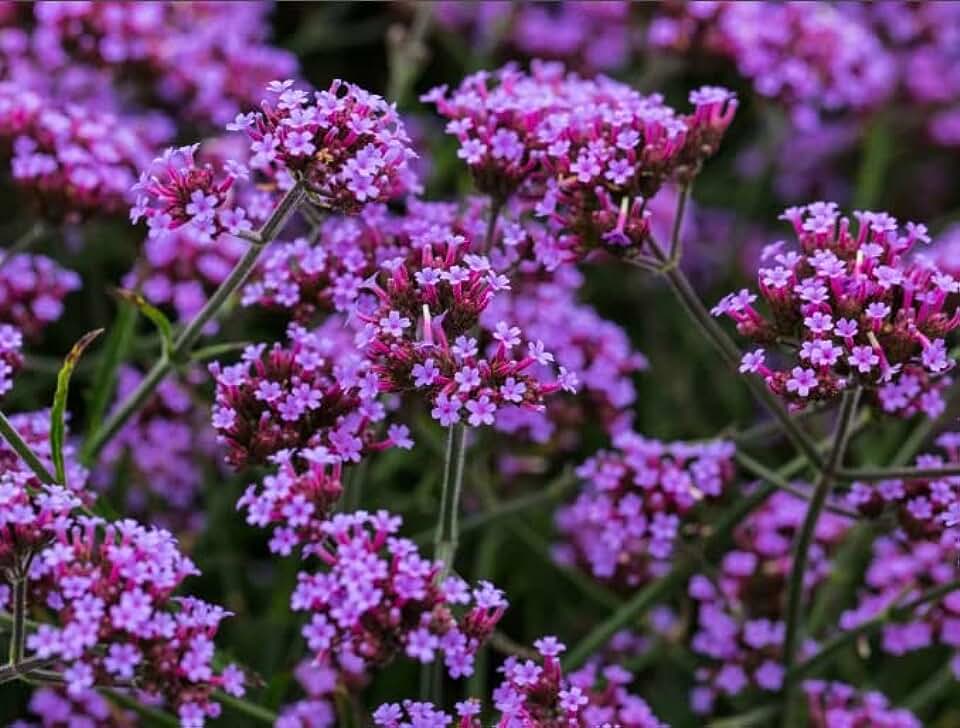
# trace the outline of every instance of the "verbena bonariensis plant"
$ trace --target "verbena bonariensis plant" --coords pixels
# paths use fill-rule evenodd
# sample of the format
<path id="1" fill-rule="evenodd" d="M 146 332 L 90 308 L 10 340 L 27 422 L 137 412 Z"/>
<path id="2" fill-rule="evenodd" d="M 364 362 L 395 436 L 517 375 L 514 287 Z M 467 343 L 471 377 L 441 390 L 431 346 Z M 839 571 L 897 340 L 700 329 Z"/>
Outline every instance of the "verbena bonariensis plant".
<path id="1" fill-rule="evenodd" d="M 916 128 L 915 118 L 885 117 L 890 46 L 920 57 L 929 37 L 938 50 L 929 67 L 951 55 L 926 11 L 739 4 L 633 7 L 619 3 L 512 8 L 500 42 L 568 59 L 582 76 L 557 63 L 509 64 L 426 94 L 451 138 L 420 116 L 417 150 L 403 124 L 419 71 L 439 81 L 464 75 L 424 66 L 432 5 L 398 6 L 388 41 L 390 101 L 355 84 L 297 71 L 290 55 L 267 46 L 262 4 L 0 4 L 0 152 L 10 159 L 2 183 L 29 196 L 19 237 L 0 261 L 0 395 L 0 435 L 0 626 L 10 633 L 0 713 L 15 703 L 48 724 L 272 724 L 286 728 L 334 726 L 552 728 L 699 726 L 914 726 L 948 704 L 958 667 L 957 481 L 953 339 L 960 291 L 948 252 L 921 253 L 926 227 L 818 201 L 786 211 L 797 242 L 773 244 L 757 263 L 759 292 L 731 293 L 717 306 L 753 344 L 743 352 L 707 308 L 691 281 L 741 290 L 738 274 L 694 261 L 702 235 L 719 251 L 710 260 L 747 260 L 735 247 L 776 199 L 765 190 L 740 190 L 730 226 L 716 226 L 698 212 L 733 196 L 709 177 L 729 162 L 723 146 L 751 137 L 755 113 L 794 112 L 784 136 L 843 109 L 872 112 L 871 124 Z M 622 63 L 633 48 L 596 49 L 592 31 L 631 45 L 644 35 L 684 53 L 693 45 L 734 62 L 747 87 L 702 86 L 686 66 L 652 66 L 636 84 L 588 74 L 593 67 Z M 74 328 L 102 323 L 101 288 L 121 281 L 120 308 L 102 344 L 84 335 L 62 364 L 52 360 Z M 910 207 L 899 195 L 882 204 L 869 191 L 888 181 L 870 138 L 856 208 Z M 304 16 L 290 47 L 357 41 L 366 26 L 318 40 Z M 886 679 L 908 654 L 919 685 Z M 128 206 L 136 229 L 120 246 L 112 243 Z M 931 106 L 948 112 L 950 97 L 915 88 Z M 643 35 L 614 21 L 658 17 Z M 755 423 L 740 387 L 771 415 Z M 918 21 L 893 40 L 894 16 Z M 659 297 L 662 283 L 677 300 L 677 311 Z M 949 219 L 949 206 L 920 217 Z M 531 38 L 542 27 L 565 37 Z M 15 683 L 39 687 L 30 700 Z"/>

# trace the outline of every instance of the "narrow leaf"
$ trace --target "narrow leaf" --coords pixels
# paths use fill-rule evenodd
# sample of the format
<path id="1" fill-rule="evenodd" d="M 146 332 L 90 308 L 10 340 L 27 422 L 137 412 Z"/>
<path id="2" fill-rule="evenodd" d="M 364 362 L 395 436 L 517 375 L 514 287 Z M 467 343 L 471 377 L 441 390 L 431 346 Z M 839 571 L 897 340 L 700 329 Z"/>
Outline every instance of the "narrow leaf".
<path id="1" fill-rule="evenodd" d="M 55 470 L 55 476 L 58 483 L 66 485 L 66 479 L 63 449 L 65 434 L 65 416 L 70 379 L 76 365 L 83 353 L 90 343 L 102 333 L 104 329 L 97 329 L 86 334 L 78 341 L 74 345 L 66 357 L 57 378 L 57 384 L 51 416 L 50 441 L 51 445 L 51 454 Z"/>
<path id="2" fill-rule="evenodd" d="M 117 289 L 116 294 L 121 300 L 129 302 L 155 325 L 161 336 L 164 357 L 169 356 L 173 346 L 173 327 L 167 316 L 150 303 L 139 293 L 125 289 Z"/>

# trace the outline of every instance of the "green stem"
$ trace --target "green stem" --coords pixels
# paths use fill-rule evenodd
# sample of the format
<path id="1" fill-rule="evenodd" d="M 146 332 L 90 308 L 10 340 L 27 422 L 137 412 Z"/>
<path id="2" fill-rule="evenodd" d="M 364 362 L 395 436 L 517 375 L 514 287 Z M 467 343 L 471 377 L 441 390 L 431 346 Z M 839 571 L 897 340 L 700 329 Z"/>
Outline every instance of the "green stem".
<path id="1" fill-rule="evenodd" d="M 11 638 L 9 649 L 9 664 L 16 669 L 24 659 L 25 645 L 25 624 L 27 604 L 27 580 L 25 574 L 19 573 L 14 577 L 13 588 L 13 618 Z"/>
<path id="2" fill-rule="evenodd" d="M 560 476 L 545 488 L 537 492 L 500 502 L 486 510 L 472 515 L 459 522 L 459 530 L 461 534 L 473 531 L 492 523 L 541 505 L 549 503 L 562 497 L 577 481 L 575 476 L 571 471 Z M 419 544 L 427 543 L 434 533 L 432 529 L 417 533 L 412 539 Z"/>
<path id="3" fill-rule="evenodd" d="M 48 229 L 46 224 L 42 222 L 36 222 L 8 248 L 0 255 L 0 269 L 16 255 L 27 250 L 45 234 Z"/>
<path id="4" fill-rule="evenodd" d="M 5 415 L 0 411 L 0 434 L 20 457 L 30 468 L 43 484 L 56 484 L 56 479 L 20 435 Z"/>
<path id="5" fill-rule="evenodd" d="M 935 673 L 913 690 L 903 702 L 903 706 L 915 713 L 921 711 L 952 687 L 956 680 L 951 665 L 947 664 L 938 669 Z"/>
<path id="6" fill-rule="evenodd" d="M 775 486 L 779 489 L 792 494 L 799 498 L 809 501 L 812 497 L 812 493 L 794 485 L 774 471 L 768 468 L 742 451 L 738 450 L 735 455 L 736 461 L 745 469 L 753 475 Z M 825 510 L 853 519 L 859 519 L 858 513 L 828 502 L 824 505 Z"/>
<path id="7" fill-rule="evenodd" d="M 855 481 L 873 482 L 890 479 L 912 479 L 916 478 L 931 479 L 943 477 L 960 475 L 960 463 L 941 467 L 908 467 L 874 468 L 840 469 L 836 472 L 837 477 L 844 480 Z"/>
<path id="8" fill-rule="evenodd" d="M 716 720 L 707 724 L 705 728 L 751 728 L 754 726 L 769 725 L 769 720 L 773 718 L 778 711 L 777 705 L 765 705 L 732 717 Z"/>
<path id="9" fill-rule="evenodd" d="M 445 576 L 453 566 L 459 535 L 458 517 L 466 450 L 467 426 L 462 423 L 454 423 L 449 427 L 447 440 L 439 517 L 435 535 L 435 558 L 444 564 L 441 576 Z"/>
<path id="10" fill-rule="evenodd" d="M 692 181 L 681 186 L 672 228 L 669 257 L 670 261 L 675 263 L 679 262 L 681 251 L 681 230 L 686 206 L 692 190 Z"/>
<path id="11" fill-rule="evenodd" d="M 794 543 L 791 568 L 787 589 L 786 632 L 784 643 L 784 668 L 789 677 L 793 667 L 800 641 L 804 583 L 809 552 L 819 517 L 824 508 L 836 471 L 842 462 L 860 394 L 858 388 L 844 393 L 835 429 L 832 448 L 815 488 L 803 523 Z M 791 726 L 797 710 L 801 706 L 794 693 L 795 682 L 788 679 L 786 708 L 784 716 L 784 726 Z"/>
<path id="12" fill-rule="evenodd" d="M 854 628 L 843 632 L 824 644 L 818 652 L 807 660 L 794 668 L 789 675 L 790 681 L 795 683 L 815 672 L 830 662 L 838 652 L 854 643 L 859 637 L 875 633 L 888 623 L 908 619 L 918 608 L 940 599 L 953 592 L 960 590 L 960 579 L 936 586 L 903 605 L 892 606 Z"/>
<path id="13" fill-rule="evenodd" d="M 867 136 L 857 180 L 853 204 L 855 209 L 872 209 L 878 202 L 885 180 L 885 172 L 892 157 L 893 147 L 893 138 L 888 122 L 879 116 L 874 122 Z"/>
<path id="14" fill-rule="evenodd" d="M 273 725 L 277 720 L 277 714 L 266 708 L 228 694 L 220 690 L 216 690 L 213 695 L 214 699 L 233 709 L 237 712 L 260 721 L 269 725 Z"/>
<path id="15" fill-rule="evenodd" d="M 723 359 L 736 373 L 739 369 L 740 353 L 736 346 L 710 314 L 686 277 L 678 267 L 666 267 L 663 273 L 675 295 L 691 319 L 714 346 Z M 754 377 L 743 378 L 751 392 L 772 414 L 798 450 L 803 453 L 812 464 L 819 469 L 823 463 L 812 440 L 799 426 L 794 417 L 787 412 L 782 403 L 765 385 Z"/>
<path id="16" fill-rule="evenodd" d="M 147 725 L 158 724 L 156 725 L 171 726 L 174 728 L 180 728 L 181 724 L 180 720 L 176 717 L 162 710 L 149 706 L 144 705 L 138 701 L 131 695 L 122 691 L 110 689 L 103 689 L 103 692 L 107 694 L 111 700 L 125 707 L 150 720 Z"/>
<path id="17" fill-rule="evenodd" d="M 122 404 L 117 407 L 102 426 L 92 435 L 83 448 L 82 459 L 85 464 L 90 465 L 98 454 L 134 413 L 139 410 L 158 385 L 176 365 L 187 357 L 206 326 L 220 311 L 232 295 L 244 282 L 256 264 L 265 246 L 273 241 L 305 198 L 305 189 L 298 183 L 288 191 L 258 232 L 244 237 L 252 242 L 245 254 L 203 307 L 175 340 L 170 355 L 159 360 Z"/>

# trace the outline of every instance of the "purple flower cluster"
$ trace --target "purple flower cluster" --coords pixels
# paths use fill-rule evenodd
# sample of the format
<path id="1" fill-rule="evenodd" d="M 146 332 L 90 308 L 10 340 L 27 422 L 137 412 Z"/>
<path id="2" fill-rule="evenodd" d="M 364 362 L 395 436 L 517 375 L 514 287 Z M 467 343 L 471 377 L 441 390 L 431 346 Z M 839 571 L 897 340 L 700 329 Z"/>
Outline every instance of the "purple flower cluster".
<path id="1" fill-rule="evenodd" d="M 146 104 L 174 112 L 186 118 L 219 126 L 258 101 L 263 87 L 271 78 L 286 77 L 298 70 L 294 55 L 266 44 L 265 31 L 270 3 L 255 2 L 239 4 L 227 2 L 164 2 L 140 4 L 109 2 L 52 2 L 33 5 L 33 30 L 30 39 L 22 41 L 32 47 L 37 63 L 60 77 L 83 67 L 102 73 Z"/>
<path id="2" fill-rule="evenodd" d="M 274 530 L 269 545 L 271 552 L 285 556 L 290 555 L 296 545 L 321 541 L 325 537 L 324 525 L 343 492 L 342 480 L 342 461 L 325 447 L 319 446 L 297 451 L 284 449 L 270 456 L 269 461 L 276 466 L 276 471 L 265 476 L 261 485 L 250 484 L 237 503 L 238 509 L 247 510 L 246 520 L 248 524 L 261 527 L 272 526 Z"/>
<path id="3" fill-rule="evenodd" d="M 23 366 L 22 343 L 22 334 L 16 327 L 6 324 L 0 324 L 0 398 L 13 388 L 13 379 Z"/>
<path id="4" fill-rule="evenodd" d="M 49 410 L 40 410 L 33 412 L 16 414 L 9 417 L 10 423 L 48 471 L 53 471 L 50 431 L 51 427 Z M 65 472 L 65 485 L 72 495 L 86 502 L 92 499 L 91 494 L 85 490 L 89 473 L 85 467 L 80 464 L 76 449 L 68 437 L 63 446 Z M 4 439 L 0 444 L 0 472 L 13 476 L 18 484 L 29 490 L 40 491 L 42 484 L 40 480 Z"/>
<path id="5" fill-rule="evenodd" d="M 261 274 L 244 289 L 243 304 L 287 311 L 297 321 L 311 321 L 318 312 L 338 311 L 345 313 L 351 312 L 363 298 L 364 282 L 378 271 L 383 262 L 409 255 L 411 230 L 419 229 L 426 219 L 433 220 L 450 211 L 451 205 L 420 202 L 410 199 L 407 215 L 394 215 L 382 204 L 368 204 L 355 216 L 331 216 L 322 223 L 316 243 L 302 237 L 291 242 L 274 244 L 265 257 Z"/>
<path id="6" fill-rule="evenodd" d="M 791 223 L 799 242 L 799 250 L 790 250 L 784 241 L 768 246 L 762 257 L 769 265 L 758 270 L 759 291 L 770 311 L 766 318 L 752 305 L 758 297 L 746 289 L 726 295 L 713 310 L 714 316 L 726 315 L 735 320 L 740 333 L 758 343 L 784 344 L 786 365 L 781 369 L 770 368 L 763 348 L 745 354 L 740 372 L 760 375 L 772 390 L 797 408 L 812 401 L 833 399 L 845 390 L 860 386 L 879 390 L 876 395 L 885 412 L 911 414 L 918 409 L 934 417 L 943 410 L 943 400 L 935 381 L 953 368 L 944 337 L 960 324 L 960 314 L 947 305 L 948 299 L 960 289 L 960 283 L 931 265 L 908 261 L 906 255 L 917 241 L 929 242 L 925 226 L 908 222 L 902 234 L 895 218 L 885 213 L 856 212 L 856 227 L 831 203 L 820 202 L 788 209 L 781 218 Z"/>
<path id="7" fill-rule="evenodd" d="M 553 229 L 569 237 L 569 246 L 579 253 L 603 243 L 616 248 L 643 246 L 650 228 L 645 203 L 667 180 L 689 181 L 698 171 L 704 159 L 714 154 L 737 106 L 734 96 L 724 89 L 707 87 L 689 95 L 696 111 L 687 117 L 679 114 L 658 95 L 644 97 L 628 86 L 603 77 L 587 80 L 565 72 L 561 64 L 533 63 L 529 76 L 508 65 L 494 74 L 481 72 L 468 76 L 452 94 L 442 85 L 422 98 L 437 105 L 439 113 L 449 120 L 447 131 L 459 139 L 459 156 L 467 163 L 479 189 L 501 203 L 519 190 L 538 216 L 548 220 Z"/>
<path id="8" fill-rule="evenodd" d="M 618 726 L 622 728 L 668 728 L 654 714 L 645 701 L 626 690 L 634 676 L 625 669 L 612 665 L 604 667 L 594 662 L 568 676 L 564 676 L 558 657 L 567 648 L 555 638 L 547 635 L 533 643 L 542 660 L 540 664 L 534 660 L 509 657 L 500 668 L 505 678 L 492 694 L 492 699 L 499 716 L 495 726 L 502 728 L 521 726 L 528 728 L 593 728 L 597 726 Z M 402 705 L 394 703 L 381 705 L 373 714 L 374 724 L 382 728 L 445 728 L 454 723 L 454 718 L 429 703 L 407 700 Z M 481 728 L 481 702 L 471 698 L 456 705 L 456 728 Z M 402 722 L 405 714 L 411 722 Z"/>
<path id="9" fill-rule="evenodd" d="M 237 180 L 247 178 L 249 173 L 244 165 L 229 161 L 221 167 L 198 159 L 199 144 L 168 149 L 141 172 L 139 180 L 133 188 L 136 193 L 136 202 L 130 213 L 133 223 L 145 218 L 151 237 L 166 236 L 182 228 L 196 241 L 212 243 L 226 233 L 233 234 L 250 229 L 251 225 L 243 208 L 235 205 L 231 189 Z"/>
<path id="10" fill-rule="evenodd" d="M 23 191 L 46 220 L 77 222 L 94 215 L 115 215 L 126 210 L 131 198 L 130 190 L 136 179 L 136 173 L 151 157 L 151 148 L 135 129 L 114 115 L 79 105 L 60 105 L 29 89 L 12 82 L 1 82 L 0 87 L 0 145 L 12 150 L 11 175 L 15 184 Z"/>
<path id="11" fill-rule="evenodd" d="M 459 576 L 440 578 L 441 563 L 422 558 L 411 540 L 395 536 L 403 520 L 384 511 L 373 514 L 360 511 L 350 514 L 337 514 L 320 527 L 326 538 L 309 545 L 305 551 L 318 557 L 326 567 L 316 573 L 298 573 L 298 584 L 291 598 L 291 608 L 312 614 L 309 622 L 302 633 L 320 663 L 328 661 L 339 671 L 357 675 L 385 664 L 401 652 L 422 663 L 431 663 L 442 652 L 448 673 L 455 678 L 472 674 L 475 653 L 491 633 L 508 605 L 501 591 L 484 581 L 472 590 Z M 454 610 L 464 612 L 458 619 Z"/>
<path id="12" fill-rule="evenodd" d="M 482 351 L 475 328 L 496 292 L 509 289 L 509 278 L 494 271 L 488 257 L 470 253 L 467 239 L 442 228 L 432 228 L 412 239 L 412 250 L 408 258 L 385 262 L 385 274 L 366 283 L 378 299 L 375 311 L 356 314 L 364 324 L 356 339 L 372 363 L 382 391 L 391 392 L 424 390 L 433 406 L 431 415 L 445 427 L 465 419 L 472 426 L 493 425 L 497 411 L 504 406 L 543 408 L 544 397 L 560 389 L 576 391 L 576 376 L 561 366 L 555 382 L 543 382 L 528 373 L 534 364 L 548 365 L 555 360 L 542 341 L 524 342 L 520 328 L 501 320 L 494 326 L 489 347 Z M 518 349 L 524 352 L 519 359 L 514 356 Z"/>
<path id="13" fill-rule="evenodd" d="M 583 421 L 599 421 L 608 431 L 615 432 L 629 423 L 629 409 L 637 397 L 632 375 L 647 368 L 647 358 L 634 350 L 624 330 L 614 323 L 603 318 L 592 307 L 577 301 L 577 292 L 582 283 L 582 276 L 574 267 L 566 266 L 553 271 L 549 278 L 516 276 L 510 290 L 495 296 L 480 317 L 481 326 L 492 336 L 499 321 L 510 321 L 523 330 L 530 339 L 543 342 L 558 365 L 578 374 L 579 386 L 577 397 L 550 397 L 545 411 L 519 407 L 504 407 L 499 410 L 495 424 L 498 430 L 514 435 L 522 433 L 535 443 L 543 444 L 552 439 L 562 449 L 570 449 L 579 442 Z M 535 368 L 538 378 L 543 379 L 550 375 L 544 364 L 536 364 Z"/>
<path id="14" fill-rule="evenodd" d="M 735 548 L 726 553 L 715 576 L 697 574 L 690 580 L 688 594 L 697 604 L 696 627 L 690 645 L 694 653 L 708 662 L 695 673 L 700 686 L 694 688 L 691 699 L 694 711 L 712 714 L 717 696 L 735 696 L 750 688 L 773 692 L 779 691 L 783 684 L 782 650 L 785 635 L 784 610 L 787 578 L 791 568 L 793 540 L 806 515 L 807 502 L 791 494 L 777 492 L 735 531 Z M 852 524 L 849 519 L 825 512 L 818 519 L 804 579 L 805 599 L 810 599 L 813 591 L 830 573 L 832 554 Z M 808 642 L 801 651 L 809 652 L 815 646 Z"/>
<path id="15" fill-rule="evenodd" d="M 135 713 L 119 710 L 95 690 L 77 691 L 77 695 L 71 695 L 64 689 L 44 687 L 36 690 L 30 698 L 29 711 L 39 719 L 38 724 L 27 721 L 19 721 L 12 724 L 10 728 L 58 728 L 66 726 L 73 728 L 133 728 L 137 725 Z"/>
<path id="16" fill-rule="evenodd" d="M 262 102 L 262 111 L 238 115 L 227 129 L 246 131 L 251 140 L 251 168 L 271 178 L 286 174 L 302 179 L 312 193 L 314 202 L 324 207 L 343 212 L 356 213 L 367 203 L 385 201 L 416 190 L 417 185 L 407 164 L 417 156 L 409 146 L 409 138 L 395 108 L 382 98 L 355 85 L 335 80 L 327 90 L 311 93 L 294 87 L 294 80 L 272 81 L 267 87 L 271 98 Z"/>
<path id="17" fill-rule="evenodd" d="M 314 450 L 318 462 L 358 462 L 364 450 L 385 448 L 395 441 L 410 445 L 405 428 L 393 429 L 394 435 L 385 441 L 375 443 L 371 425 L 385 418 L 384 406 L 377 400 L 380 390 L 378 375 L 360 354 L 343 349 L 342 342 L 323 329 L 309 331 L 292 323 L 287 332 L 288 346 L 260 344 L 247 347 L 239 363 L 223 367 L 218 361 L 210 365 L 210 371 L 216 381 L 216 395 L 213 410 L 213 425 L 220 440 L 228 446 L 227 460 L 235 467 L 266 462 L 270 456 L 283 450 Z"/>
<path id="18" fill-rule="evenodd" d="M 889 700 L 881 693 L 874 691 L 860 692 L 845 683 L 809 680 L 802 685 L 807 698 L 809 727 L 814 728 L 834 728 L 840 726 L 847 728 L 922 728 L 922 724 L 910 710 L 890 706 Z"/>
<path id="19" fill-rule="evenodd" d="M 181 554 L 173 537 L 164 530 L 143 527 L 131 520 L 108 523 L 98 518 L 59 519 L 52 542 L 36 554 L 28 577 L 32 603 L 43 604 L 56 624 L 43 623 L 27 639 L 27 649 L 32 655 L 62 665 L 68 693 L 77 696 L 97 684 L 134 680 L 147 693 L 159 694 L 176 707 L 183 721 L 201 725 L 204 716 L 216 717 L 220 707 L 209 699 L 217 686 L 236 696 L 243 694 L 244 675 L 233 665 L 216 674 L 212 665 L 213 639 L 220 621 L 229 614 L 221 608 L 190 597 L 172 598 L 172 593 L 186 577 L 198 573 L 192 562 Z"/>
<path id="20" fill-rule="evenodd" d="M 648 439 L 631 431 L 614 436 L 615 451 L 603 451 L 586 461 L 576 472 L 586 483 L 574 503 L 557 510 L 556 517 L 558 529 L 565 542 L 555 553 L 562 562 L 585 565 L 596 578 L 627 588 L 633 588 L 668 571 L 681 527 L 689 527 L 693 509 L 701 502 L 719 499 L 730 485 L 734 474 L 732 443 L 721 441 L 703 443 L 665 442 Z"/>
<path id="21" fill-rule="evenodd" d="M 795 123 L 803 128 L 818 124 L 820 112 L 851 109 L 859 111 L 876 107 L 891 95 L 896 79 L 897 67 L 869 25 L 858 21 L 839 6 L 823 3 L 812 5 L 800 2 L 691 2 L 662 4 L 661 11 L 650 23 L 647 41 L 653 48 L 687 54 L 692 52 L 726 59 L 733 63 L 741 75 L 750 80 L 756 93 L 765 97 L 778 99 L 790 109 Z"/>
<path id="22" fill-rule="evenodd" d="M 336 716 L 332 698 L 338 683 L 338 676 L 335 670 L 324 664 L 317 664 L 311 660 L 305 660 L 298 665 L 294 671 L 294 676 L 305 693 L 306 697 L 284 707 L 275 723 L 275 728 L 333 728 L 336 724 Z"/>
<path id="23" fill-rule="evenodd" d="M 889 509 L 894 511 L 901 528 L 912 537 L 938 540 L 945 528 L 960 525 L 960 476 L 945 476 L 940 478 L 888 479 L 872 484 L 854 482 L 846 496 L 846 502 L 867 517 L 877 517 Z M 948 432 L 940 435 L 935 442 L 946 452 L 947 458 L 934 454 L 920 455 L 915 462 L 918 468 L 937 468 L 960 463 L 960 433 Z"/>
<path id="24" fill-rule="evenodd" d="M 895 532 L 874 541 L 871 561 L 865 572 L 864 585 L 856 606 L 841 615 L 839 625 L 841 630 L 853 629 L 887 609 L 908 602 L 930 589 L 958 579 L 956 534 L 945 533 L 936 541 L 913 541 L 905 533 Z M 955 652 L 951 664 L 954 675 L 960 677 L 960 589 L 926 604 L 914 611 L 903 621 L 892 621 L 884 624 L 881 634 L 881 649 L 896 657 L 937 644 L 951 648 Z"/>
<path id="25" fill-rule="evenodd" d="M 0 321 L 16 326 L 28 340 L 37 340 L 45 327 L 59 319 L 63 312 L 65 296 L 81 287 L 80 277 L 72 271 L 66 270 L 53 260 L 43 255 L 19 253 L 4 259 L 0 267 Z"/>

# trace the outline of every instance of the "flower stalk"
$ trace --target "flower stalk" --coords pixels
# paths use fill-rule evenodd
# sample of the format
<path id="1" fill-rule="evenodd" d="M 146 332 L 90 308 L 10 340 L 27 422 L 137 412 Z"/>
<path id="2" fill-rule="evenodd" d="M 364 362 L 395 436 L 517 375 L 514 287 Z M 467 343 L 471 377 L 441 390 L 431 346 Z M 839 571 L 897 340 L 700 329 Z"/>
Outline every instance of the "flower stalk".
<path id="1" fill-rule="evenodd" d="M 794 694 L 797 681 L 791 675 L 799 646 L 801 633 L 803 588 L 810 548 L 818 520 L 823 511 L 837 471 L 845 453 L 861 390 L 859 388 L 844 393 L 835 428 L 832 448 L 813 492 L 804 521 L 795 541 L 787 592 L 786 631 L 784 642 L 784 667 L 788 677 L 786 689 L 787 703 L 784 721 L 785 726 L 792 725 L 792 716 L 799 703 Z"/>
<path id="2" fill-rule="evenodd" d="M 466 449 L 467 426 L 461 423 L 455 423 L 449 427 L 447 440 L 439 517 L 435 534 L 435 558 L 445 564 L 441 576 L 445 576 L 452 568 L 459 537 L 459 505 L 462 488 Z"/>
<path id="3" fill-rule="evenodd" d="M 176 339 L 169 354 L 161 357 L 136 388 L 89 439 L 83 448 L 82 461 L 89 465 L 136 411 L 138 411 L 160 383 L 173 369 L 176 365 L 186 359 L 209 321 L 217 315 L 232 295 L 245 281 L 255 266 L 265 247 L 274 240 L 303 201 L 306 193 L 302 184 L 297 183 L 286 193 L 267 220 L 257 233 L 242 236 L 252 243 L 241 259 L 203 307 Z"/>

